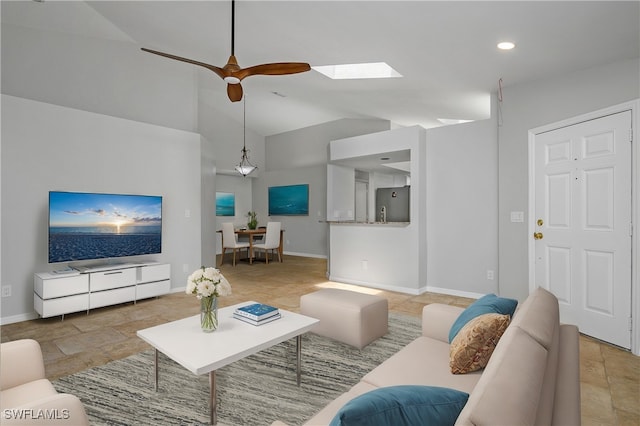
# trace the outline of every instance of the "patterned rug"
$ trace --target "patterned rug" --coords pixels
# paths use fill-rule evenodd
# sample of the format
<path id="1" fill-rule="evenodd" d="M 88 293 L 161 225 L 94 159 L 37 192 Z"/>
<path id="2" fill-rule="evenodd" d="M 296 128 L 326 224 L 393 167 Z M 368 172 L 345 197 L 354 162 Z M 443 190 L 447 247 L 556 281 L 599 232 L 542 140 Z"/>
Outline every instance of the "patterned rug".
<path id="1" fill-rule="evenodd" d="M 389 333 L 361 350 L 314 334 L 304 334 L 302 348 L 302 382 L 300 388 L 296 384 L 295 362 L 296 356 L 295 338 L 217 370 L 216 377 L 218 409 L 218 423 L 222 425 L 269 425 L 277 419 L 291 426 L 303 424 L 328 403 L 357 383 L 363 376 L 415 338 L 420 335 L 420 319 L 391 313 L 389 317 Z M 196 376 L 160 353 L 159 360 L 159 392 L 154 392 L 153 361 L 154 350 L 150 350 L 53 381 L 57 391 L 75 394 L 82 400 L 92 425 L 192 425 L 207 424 L 209 411 L 208 402 L 209 392 L 208 375 Z"/>

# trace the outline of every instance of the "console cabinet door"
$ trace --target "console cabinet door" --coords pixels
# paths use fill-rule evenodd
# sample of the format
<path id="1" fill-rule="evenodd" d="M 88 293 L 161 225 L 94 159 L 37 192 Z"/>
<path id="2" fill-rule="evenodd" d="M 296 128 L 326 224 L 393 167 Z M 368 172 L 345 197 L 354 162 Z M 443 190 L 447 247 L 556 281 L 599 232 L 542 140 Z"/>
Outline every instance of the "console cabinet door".
<path id="1" fill-rule="evenodd" d="M 147 283 L 151 282 L 162 281 L 170 279 L 170 264 L 160 264 L 158 265 L 152 265 L 144 266 L 139 268 L 139 272 L 138 283 Z"/>
<path id="2" fill-rule="evenodd" d="M 132 267 L 127 269 L 114 270 L 99 272 L 94 272 L 90 273 L 90 288 L 91 292 L 95 292 L 105 290 L 123 287 L 131 286 L 136 284 L 136 270 Z"/>

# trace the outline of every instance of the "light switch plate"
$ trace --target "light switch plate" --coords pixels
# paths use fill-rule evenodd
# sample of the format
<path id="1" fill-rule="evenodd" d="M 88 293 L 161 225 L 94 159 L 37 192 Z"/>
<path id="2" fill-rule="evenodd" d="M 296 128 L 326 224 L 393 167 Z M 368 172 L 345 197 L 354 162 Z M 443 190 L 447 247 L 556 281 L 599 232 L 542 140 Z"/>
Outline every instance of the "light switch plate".
<path id="1" fill-rule="evenodd" d="M 511 222 L 517 223 L 521 223 L 524 222 L 524 212 L 520 211 L 512 211 L 510 215 L 511 219 Z"/>

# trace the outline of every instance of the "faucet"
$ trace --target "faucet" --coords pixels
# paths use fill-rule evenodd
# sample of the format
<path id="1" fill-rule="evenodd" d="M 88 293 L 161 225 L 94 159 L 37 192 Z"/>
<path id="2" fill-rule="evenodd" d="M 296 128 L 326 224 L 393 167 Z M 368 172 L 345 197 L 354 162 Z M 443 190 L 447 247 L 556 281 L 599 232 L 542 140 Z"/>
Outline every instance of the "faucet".
<path id="1" fill-rule="evenodd" d="M 386 223 L 387 219 L 386 218 L 386 206 L 383 205 L 381 208 L 380 213 L 380 220 L 382 223 Z"/>

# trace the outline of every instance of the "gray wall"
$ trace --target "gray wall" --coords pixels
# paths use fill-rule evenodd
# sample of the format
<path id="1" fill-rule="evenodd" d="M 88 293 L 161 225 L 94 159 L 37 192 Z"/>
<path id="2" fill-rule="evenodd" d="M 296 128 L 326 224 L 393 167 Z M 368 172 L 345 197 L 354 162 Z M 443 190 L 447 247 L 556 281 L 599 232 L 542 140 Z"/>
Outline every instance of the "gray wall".
<path id="1" fill-rule="evenodd" d="M 265 172 L 262 178 L 253 182 L 253 206 L 258 214 L 259 226 L 265 225 L 269 221 L 276 221 L 281 222 L 284 232 L 284 252 L 290 254 L 315 257 L 326 257 L 328 248 L 327 234 L 329 226 L 324 222 L 326 205 L 326 165 L 320 165 L 301 168 Z M 268 216 L 268 187 L 294 184 L 309 184 L 309 216 Z"/>
<path id="2" fill-rule="evenodd" d="M 1 29 L 2 93 L 88 111 L 191 131 L 196 131 L 196 112 L 197 104 L 195 88 L 196 77 L 195 70 L 173 61 L 160 61 L 152 55 L 141 52 L 135 43 L 84 37 L 52 31 L 44 31 L 3 23 Z M 1 2 L 2 8 L 15 6 L 14 2 Z"/>
<path id="3" fill-rule="evenodd" d="M 218 174 L 216 177 L 216 184 L 215 191 L 222 192 L 234 193 L 235 197 L 235 216 L 215 216 L 215 194 L 213 194 L 214 198 L 214 203 L 203 207 L 203 211 L 209 209 L 213 211 L 215 227 L 216 231 L 222 229 L 222 223 L 227 222 L 232 222 L 236 227 L 246 226 L 248 219 L 247 213 L 253 209 L 252 201 L 253 183 L 256 179 L 249 177 L 244 177 L 237 173 L 233 174 Z M 221 234 L 217 233 L 213 233 L 213 238 L 209 239 L 211 234 L 203 229 L 203 240 L 205 235 L 207 239 L 206 244 L 214 243 L 215 247 L 215 253 L 222 253 Z M 265 226 L 267 220 L 266 216 L 259 215 L 259 226 Z"/>
<path id="4" fill-rule="evenodd" d="M 502 295 L 523 300 L 528 294 L 528 204 L 528 130 L 634 99 L 640 97 L 640 62 L 636 59 L 603 66 L 514 86 L 505 86 L 503 91 L 502 116 L 498 133 L 499 160 L 499 261 L 500 291 Z M 521 211 L 525 213 L 525 221 L 521 223 L 510 223 L 510 211 Z"/>
<path id="5" fill-rule="evenodd" d="M 433 290 L 441 289 L 445 292 L 453 292 L 483 294 L 498 291 L 498 194 L 496 118 L 487 120 L 427 130 L 427 224 L 426 228 L 427 254 L 427 284 Z M 488 279 L 487 270 L 494 271 L 494 279 Z"/>
<path id="6" fill-rule="evenodd" d="M 224 97 L 220 103 L 220 94 L 201 88 L 198 93 L 198 130 L 203 137 L 202 156 L 202 258 L 206 265 L 215 265 L 215 255 L 221 253 L 221 237 L 216 231 L 220 229 L 223 222 L 229 221 L 239 225 L 246 224 L 246 213 L 253 209 L 251 195 L 251 182 L 262 175 L 265 167 L 265 138 L 248 128 L 244 129 L 243 116 L 243 103 L 247 101 L 247 125 L 250 125 L 251 102 L 249 96 L 245 96 L 243 102 L 231 103 Z M 222 192 L 233 192 L 236 196 L 236 217 L 215 217 L 215 191 Z M 245 141 L 251 162 L 259 168 L 248 177 L 242 177 L 234 169 L 241 159 L 241 150 Z"/>
<path id="7" fill-rule="evenodd" d="M 389 121 L 383 120 L 351 119 L 343 119 L 267 137 L 265 144 L 266 165 L 259 179 L 253 181 L 253 209 L 257 211 L 260 222 L 265 224 L 267 220 L 280 221 L 285 231 L 285 253 L 319 257 L 328 257 L 328 227 L 326 223 L 326 204 L 327 184 L 326 179 L 327 147 L 330 141 L 355 136 L 389 130 L 391 125 Z M 292 185 L 290 184 L 309 184 L 309 216 L 275 216 L 268 219 L 268 186 Z"/>
<path id="8" fill-rule="evenodd" d="M 34 272 L 49 271 L 66 265 L 47 264 L 48 191 L 53 190 L 154 195 L 163 195 L 163 231 L 162 254 L 124 261 L 146 261 L 153 260 L 170 263 L 172 267 L 172 288 L 184 287 L 188 273 L 201 265 L 200 137 L 196 134 L 9 96 L 2 95 L 2 158 L 1 171 L 2 221 L 1 225 L 2 269 L 1 284 L 12 286 L 12 297 L 2 298 L 2 322 L 33 318 L 33 276 Z"/>
<path id="9" fill-rule="evenodd" d="M 327 147 L 330 141 L 355 136 L 385 131 L 391 129 L 391 123 L 386 120 L 342 119 L 293 131 L 266 137 L 266 171 L 283 170 L 322 164 L 326 165 L 328 160 L 327 153 Z"/>

